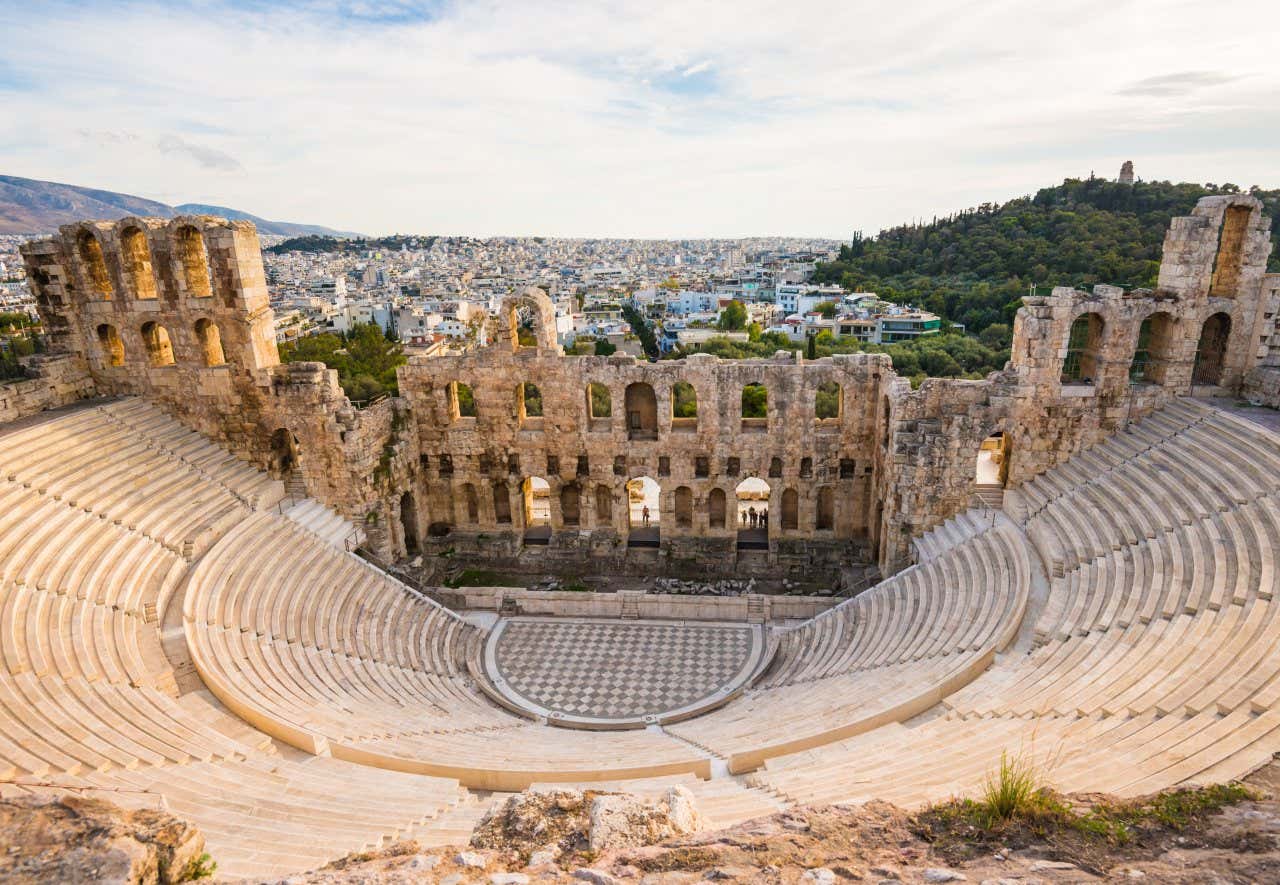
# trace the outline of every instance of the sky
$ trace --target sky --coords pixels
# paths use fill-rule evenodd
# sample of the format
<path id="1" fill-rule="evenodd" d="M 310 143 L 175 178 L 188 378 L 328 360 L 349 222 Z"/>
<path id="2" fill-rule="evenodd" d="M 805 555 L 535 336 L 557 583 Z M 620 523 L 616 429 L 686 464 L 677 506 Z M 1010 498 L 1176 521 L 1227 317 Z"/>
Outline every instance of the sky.
<path id="1" fill-rule="evenodd" d="M 1141 178 L 1280 187 L 1280 9 L 1274 1 L 995 0 L 723 2 L 357 2 L 77 2 L 0 0 L 0 172 L 129 193 L 170 203 L 196 202 L 227 206 L 275 220 L 313 223 L 360 232 L 609 237 L 848 236 L 1030 193 L 1068 177 L 1113 177 L 1128 158 Z"/>

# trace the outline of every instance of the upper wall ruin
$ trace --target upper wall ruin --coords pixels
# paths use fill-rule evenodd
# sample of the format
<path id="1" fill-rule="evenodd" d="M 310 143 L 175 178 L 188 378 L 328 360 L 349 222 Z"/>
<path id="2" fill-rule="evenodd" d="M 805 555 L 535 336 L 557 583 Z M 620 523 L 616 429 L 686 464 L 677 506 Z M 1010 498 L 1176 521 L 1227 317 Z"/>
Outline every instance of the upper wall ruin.
<path id="1" fill-rule="evenodd" d="M 458 355 L 413 359 L 399 371 L 401 397 L 356 410 L 339 389 L 335 373 L 316 363 L 279 365 L 259 245 L 252 224 L 199 216 L 80 223 L 22 247 L 27 271 L 55 356 L 46 360 L 49 377 L 6 386 L 13 416 L 84 394 L 152 396 L 186 422 L 280 475 L 293 475 L 309 493 L 362 521 L 383 554 L 401 555 L 444 531 L 518 544 L 526 526 L 527 485 L 536 477 L 549 535 L 573 549 L 617 549 L 631 533 L 626 482 L 649 476 L 661 490 L 655 528 L 667 555 L 698 558 L 734 550 L 733 491 L 749 476 L 768 484 L 768 556 L 780 561 L 825 549 L 843 556 L 868 551 L 888 572 L 909 562 L 911 539 L 971 504 L 978 450 L 992 433 L 1003 433 L 1007 483 L 1017 485 L 1176 395 L 1225 391 L 1280 399 L 1279 275 L 1266 275 L 1269 222 L 1252 196 L 1203 198 L 1192 213 L 1169 226 L 1157 289 L 1126 292 L 1110 285 L 1027 298 L 1017 315 L 1010 364 L 982 381 L 928 379 L 915 391 L 881 355 L 857 354 L 812 361 L 785 351 L 767 360 L 720 360 L 707 355 L 651 364 L 628 357 L 565 357 L 554 339 L 554 309 L 538 289 L 513 295 L 498 313 L 490 346 Z M 520 345 L 520 317 L 531 319 L 534 346 Z"/>

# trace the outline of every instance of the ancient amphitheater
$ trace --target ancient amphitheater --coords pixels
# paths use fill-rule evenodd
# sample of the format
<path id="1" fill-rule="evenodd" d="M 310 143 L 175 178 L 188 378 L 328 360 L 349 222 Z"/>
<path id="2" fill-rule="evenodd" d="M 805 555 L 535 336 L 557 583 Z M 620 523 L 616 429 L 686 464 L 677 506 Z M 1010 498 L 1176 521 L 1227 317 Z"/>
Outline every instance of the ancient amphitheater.
<path id="1" fill-rule="evenodd" d="M 974 788 L 1004 748 L 1048 758 L 1060 788 L 1136 794 L 1183 782 L 1238 778 L 1280 752 L 1280 443 L 1240 400 L 1280 406 L 1280 275 L 1266 275 L 1269 223 L 1252 197 L 1211 197 L 1169 228 L 1157 290 L 1056 289 L 1019 310 L 1011 364 L 983 381 L 928 380 L 916 391 L 880 355 L 644 364 L 629 358 L 564 357 L 554 343 L 544 295 L 531 289 L 505 304 L 488 348 L 402 367 L 399 397 L 358 410 L 320 364 L 279 364 L 257 238 L 251 224 L 204 217 L 75 224 L 23 251 L 53 353 L 33 359 L 30 379 L 0 388 L 0 658 L 0 795 L 79 790 L 130 806 L 164 806 L 202 828 L 224 875 L 266 875 L 311 868 L 335 856 L 407 835 L 438 844 L 461 839 L 493 794 L 545 783 L 622 782 L 641 794 L 686 782 L 714 826 L 806 802 L 855 802 L 877 797 L 912 806 Z M 452 596 L 403 584 L 372 562 L 443 553 L 565 561 L 574 557 L 641 573 L 684 560 L 727 573 L 801 573 L 844 560 L 874 562 L 887 579 L 808 618 L 782 596 L 753 596 L 696 606 L 634 594 L 590 594 L 547 615 L 501 598 L 485 616 L 439 604 Z M 744 478 L 762 480 L 772 520 L 747 538 L 727 502 Z M 626 483 L 645 476 L 660 489 L 651 525 L 633 525 Z M 768 388 L 768 417 L 741 417 L 740 390 L 749 383 Z M 671 388 L 681 382 L 696 390 L 697 416 L 672 418 Z M 535 319 L 537 347 L 519 347 L 514 327 L 520 306 Z M 816 415 L 815 393 L 837 385 L 838 414 Z M 539 385 L 544 414 L 525 414 L 519 390 Z M 603 385 L 619 408 L 599 415 L 587 385 Z M 530 503 L 533 476 L 547 484 L 540 514 Z M 461 384 L 473 391 L 475 410 L 458 407 Z M 975 465 L 996 457 L 980 488 Z"/>

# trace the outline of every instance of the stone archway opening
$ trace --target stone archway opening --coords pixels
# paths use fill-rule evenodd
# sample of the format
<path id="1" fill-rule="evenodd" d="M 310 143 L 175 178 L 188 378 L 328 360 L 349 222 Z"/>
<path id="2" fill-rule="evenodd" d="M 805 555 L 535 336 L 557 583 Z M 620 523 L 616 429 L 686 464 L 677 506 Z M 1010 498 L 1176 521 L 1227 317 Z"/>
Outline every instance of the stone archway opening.
<path id="1" fill-rule="evenodd" d="M 769 503 L 771 492 L 769 484 L 759 477 L 747 477 L 737 484 L 735 491 L 736 507 L 735 518 L 737 529 L 737 545 L 739 549 L 768 549 L 769 525 Z"/>
<path id="2" fill-rule="evenodd" d="M 645 475 L 628 481 L 626 488 L 628 507 L 628 521 L 629 527 L 628 546 L 643 547 L 657 547 L 660 541 L 660 488 L 657 481 Z"/>
<path id="3" fill-rule="evenodd" d="M 1007 483 L 1009 460 L 1012 444 L 1011 436 L 1003 431 L 996 431 L 985 438 L 979 446 L 975 469 L 975 482 L 980 487 L 994 487 L 1003 489 Z"/>
<path id="4" fill-rule="evenodd" d="M 282 427 L 274 431 L 271 437 L 268 470 L 275 478 L 285 481 L 287 485 L 291 485 L 291 480 L 300 470 L 298 441 L 291 431 Z"/>
<path id="5" fill-rule="evenodd" d="M 1212 315 L 1204 322 L 1195 355 L 1192 383 L 1196 385 L 1216 386 L 1220 384 L 1225 364 L 1226 352 L 1231 330 L 1231 317 L 1225 313 L 1217 313 Z"/>

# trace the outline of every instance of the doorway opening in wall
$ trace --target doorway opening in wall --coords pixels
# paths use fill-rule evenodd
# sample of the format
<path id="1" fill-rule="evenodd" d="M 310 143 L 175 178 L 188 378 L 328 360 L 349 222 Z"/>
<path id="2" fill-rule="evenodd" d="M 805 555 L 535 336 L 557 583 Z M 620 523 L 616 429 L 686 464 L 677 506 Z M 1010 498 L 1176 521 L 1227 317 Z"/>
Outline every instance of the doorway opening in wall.
<path id="1" fill-rule="evenodd" d="M 406 492 L 401 496 L 400 507 L 400 517 L 404 540 L 404 547 L 408 555 L 414 555 L 420 552 L 420 542 L 416 506 L 412 492 Z"/>
<path id="2" fill-rule="evenodd" d="M 975 476 L 976 494 L 983 505 L 995 508 L 1002 506 L 1003 500 L 1003 491 L 1007 484 L 1012 441 L 1011 435 L 1002 431 L 997 431 L 984 439 L 980 445 L 976 461 Z"/>
<path id="3" fill-rule="evenodd" d="M 770 519 L 769 506 L 771 491 L 768 483 L 757 477 L 748 477 L 740 482 L 735 489 L 736 506 L 737 546 L 739 550 L 768 550 L 768 544 Z"/>
<path id="4" fill-rule="evenodd" d="M 270 454 L 269 473 L 274 477 L 283 481 L 288 494 L 295 497 L 305 497 L 305 490 L 302 486 L 299 459 L 298 441 L 288 428 L 278 428 L 272 435 L 270 445 Z"/>
<path id="5" fill-rule="evenodd" d="M 629 529 L 627 542 L 629 547 L 658 547 L 660 543 L 660 488 L 655 480 L 647 476 L 631 479 L 626 485 L 628 508 Z"/>
<path id="6" fill-rule="evenodd" d="M 551 535 L 550 486 L 547 480 L 538 476 L 529 476 L 524 482 L 522 487 L 525 525 L 524 544 L 545 545 L 549 544 Z"/>
<path id="7" fill-rule="evenodd" d="M 1230 337 L 1231 317 L 1225 313 L 1216 313 L 1209 317 L 1203 325 L 1195 356 L 1192 383 L 1196 385 L 1217 385 L 1221 383 L 1228 341 Z"/>

